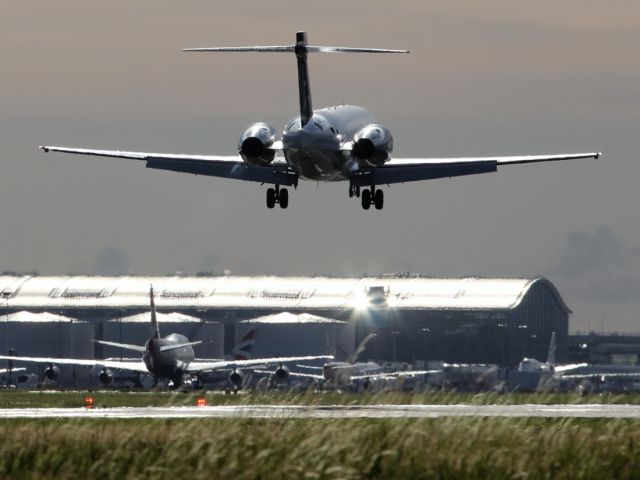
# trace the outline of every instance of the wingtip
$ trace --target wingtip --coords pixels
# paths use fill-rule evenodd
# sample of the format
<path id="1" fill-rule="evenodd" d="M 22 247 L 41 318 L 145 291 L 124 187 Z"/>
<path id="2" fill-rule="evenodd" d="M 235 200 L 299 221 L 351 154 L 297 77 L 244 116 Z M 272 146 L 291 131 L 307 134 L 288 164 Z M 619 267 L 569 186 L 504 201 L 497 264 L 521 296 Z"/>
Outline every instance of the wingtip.
<path id="1" fill-rule="evenodd" d="M 38 148 L 42 150 L 46 153 L 50 152 L 49 151 L 49 147 L 47 146 L 39 146 Z"/>

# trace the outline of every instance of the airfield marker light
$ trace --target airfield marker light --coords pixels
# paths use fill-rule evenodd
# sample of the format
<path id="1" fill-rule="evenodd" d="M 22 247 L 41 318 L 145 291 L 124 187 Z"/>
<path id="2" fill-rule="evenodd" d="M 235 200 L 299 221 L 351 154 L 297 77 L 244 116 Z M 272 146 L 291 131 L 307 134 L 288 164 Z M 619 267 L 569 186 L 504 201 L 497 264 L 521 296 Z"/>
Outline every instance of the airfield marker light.
<path id="1" fill-rule="evenodd" d="M 208 403 L 205 397 L 200 397 L 196 399 L 196 406 L 200 407 L 204 407 L 208 405 Z"/>
<path id="2" fill-rule="evenodd" d="M 90 409 L 92 409 L 94 406 L 94 397 L 89 395 L 86 395 L 84 398 L 84 404 L 85 408 Z"/>

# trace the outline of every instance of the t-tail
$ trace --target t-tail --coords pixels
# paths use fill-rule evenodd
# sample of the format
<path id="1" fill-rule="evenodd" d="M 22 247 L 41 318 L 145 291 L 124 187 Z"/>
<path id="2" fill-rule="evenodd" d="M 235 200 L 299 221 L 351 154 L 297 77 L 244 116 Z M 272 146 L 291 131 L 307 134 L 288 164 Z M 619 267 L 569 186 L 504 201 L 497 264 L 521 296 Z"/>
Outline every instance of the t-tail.
<path id="1" fill-rule="evenodd" d="M 361 48 L 322 46 L 313 46 L 307 44 L 307 32 L 296 32 L 296 43 L 292 45 L 280 46 L 254 46 L 232 47 L 191 48 L 183 49 L 186 52 L 290 52 L 295 53 L 297 60 L 299 95 L 300 112 L 301 126 L 304 126 L 311 118 L 313 114 L 307 58 L 308 53 L 410 53 L 407 50 Z"/>

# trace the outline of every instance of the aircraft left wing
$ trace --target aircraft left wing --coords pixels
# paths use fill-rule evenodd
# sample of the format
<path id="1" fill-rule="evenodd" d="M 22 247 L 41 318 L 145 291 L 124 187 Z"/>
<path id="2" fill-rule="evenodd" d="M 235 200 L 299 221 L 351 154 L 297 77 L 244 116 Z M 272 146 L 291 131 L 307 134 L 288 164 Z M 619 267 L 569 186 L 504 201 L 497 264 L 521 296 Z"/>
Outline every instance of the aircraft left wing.
<path id="1" fill-rule="evenodd" d="M 27 369 L 25 368 L 14 368 L 10 369 L 6 368 L 0 368 L 0 374 L 3 374 L 11 372 L 13 373 L 18 372 L 24 371 Z"/>
<path id="2" fill-rule="evenodd" d="M 352 176 L 352 182 L 358 186 L 380 185 L 469 175 L 493 172 L 497 171 L 498 167 L 504 165 L 559 161 L 579 159 L 598 159 L 602 154 L 598 152 L 585 153 L 565 154 L 556 155 L 488 157 L 440 158 L 394 158 L 379 167 L 359 172 Z"/>
<path id="3" fill-rule="evenodd" d="M 49 146 L 39 146 L 45 152 L 58 152 L 74 154 L 139 160 L 146 162 L 146 167 L 156 169 L 241 180 L 262 183 L 284 185 L 288 186 L 297 185 L 298 176 L 290 170 L 285 160 L 277 157 L 269 166 L 248 165 L 239 156 L 199 155 L 175 154 L 124 151 L 114 150 L 103 150 Z M 281 149 L 281 142 L 276 142 L 275 150 Z"/>
<path id="4" fill-rule="evenodd" d="M 150 373 L 142 361 L 125 361 L 111 360 L 89 359 L 56 358 L 50 357 L 30 357 L 8 356 L 0 355 L 0 360 L 10 360 L 18 362 L 24 362 L 59 365 L 71 365 L 92 367 L 95 366 L 101 366 L 114 369 L 145 373 Z"/>
<path id="5" fill-rule="evenodd" d="M 326 355 L 319 355 L 317 356 L 278 357 L 264 358 L 259 358 L 244 360 L 202 361 L 195 361 L 190 363 L 187 369 L 190 372 L 201 372 L 225 369 L 233 369 L 241 367 L 246 367 L 260 365 L 264 365 L 302 361 L 314 360 L 321 359 L 332 360 L 334 356 Z"/>

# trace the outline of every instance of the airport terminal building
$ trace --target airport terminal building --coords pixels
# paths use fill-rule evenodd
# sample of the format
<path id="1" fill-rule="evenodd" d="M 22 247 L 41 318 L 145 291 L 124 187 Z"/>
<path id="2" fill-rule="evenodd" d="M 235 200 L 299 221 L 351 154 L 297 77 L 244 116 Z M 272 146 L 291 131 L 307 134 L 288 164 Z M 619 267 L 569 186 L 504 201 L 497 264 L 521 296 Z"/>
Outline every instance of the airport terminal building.
<path id="1" fill-rule="evenodd" d="M 332 340 L 314 342 L 315 348 L 327 347 L 325 352 L 308 352 L 308 354 L 333 353 L 346 358 L 353 349 L 344 345 L 352 342 L 356 347 L 363 339 L 369 338 L 360 360 L 395 361 L 440 361 L 462 363 L 491 363 L 514 367 L 524 356 L 546 360 L 551 332 L 556 331 L 558 342 L 557 361 L 566 360 L 569 309 L 552 283 L 543 278 L 434 278 L 400 275 L 362 278 L 249 276 L 143 277 L 53 276 L 0 276 L 0 323 L 5 319 L 7 328 L 0 327 L 0 348 L 11 348 L 12 339 L 20 337 L 19 312 L 56 315 L 93 325 L 94 338 L 126 338 L 127 342 L 145 342 L 145 331 L 134 316 L 146 313 L 149 307 L 149 286 L 153 284 L 158 312 L 168 314 L 167 321 L 181 326 L 191 340 L 216 335 L 216 354 L 232 352 L 238 331 L 246 327 L 246 321 L 271 316 L 269 321 L 255 322 L 259 329 L 271 329 L 269 345 L 282 336 L 282 344 L 276 347 L 279 354 L 288 354 L 287 346 L 296 344 L 295 332 L 319 336 Z M 303 328 L 292 325 L 297 321 L 289 316 L 281 326 L 276 315 L 284 312 L 300 316 L 300 322 L 310 324 L 309 315 L 325 318 Z M 31 349 L 48 351 L 46 336 L 36 336 Z M 92 351 L 98 358 L 114 352 L 103 352 L 99 345 Z M 337 326 L 351 324 L 350 330 Z M 16 351 L 19 356 L 28 352 Z"/>

